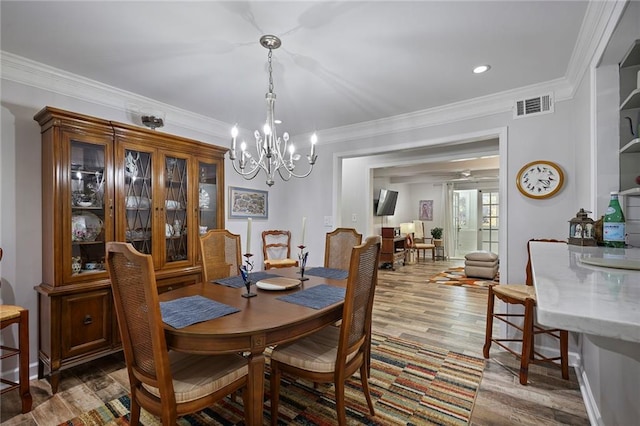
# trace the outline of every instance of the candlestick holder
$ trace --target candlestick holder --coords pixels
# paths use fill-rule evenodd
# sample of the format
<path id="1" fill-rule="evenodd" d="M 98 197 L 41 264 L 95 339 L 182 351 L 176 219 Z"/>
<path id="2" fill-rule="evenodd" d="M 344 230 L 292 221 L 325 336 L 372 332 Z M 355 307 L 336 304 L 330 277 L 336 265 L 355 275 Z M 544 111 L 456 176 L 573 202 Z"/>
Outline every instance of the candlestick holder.
<path id="1" fill-rule="evenodd" d="M 257 296 L 257 293 L 252 293 L 250 290 L 252 284 L 250 274 L 254 267 L 254 263 L 249 259 L 254 255 L 247 253 L 243 255 L 245 258 L 245 264 L 240 266 L 239 269 L 247 291 L 241 295 L 243 297 L 248 298 L 252 297 Z"/>
<path id="2" fill-rule="evenodd" d="M 304 277 L 305 268 L 309 252 L 304 252 L 305 245 L 299 245 L 300 252 L 298 256 L 299 258 L 299 267 L 300 281 L 305 281 L 309 279 L 310 278 Z"/>

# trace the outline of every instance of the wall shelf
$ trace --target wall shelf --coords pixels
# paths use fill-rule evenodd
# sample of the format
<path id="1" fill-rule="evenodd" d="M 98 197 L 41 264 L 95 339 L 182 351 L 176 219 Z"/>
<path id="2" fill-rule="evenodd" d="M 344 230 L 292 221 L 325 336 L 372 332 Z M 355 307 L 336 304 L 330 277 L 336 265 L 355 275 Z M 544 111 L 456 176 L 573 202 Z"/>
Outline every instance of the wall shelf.
<path id="1" fill-rule="evenodd" d="M 636 40 L 625 55 L 623 59 L 620 63 L 620 68 L 624 68 L 640 64 L 640 40 Z"/>
<path id="2" fill-rule="evenodd" d="M 622 104 L 620 108 L 621 111 L 630 109 L 639 108 L 640 108 L 640 88 L 638 88 L 631 92 L 629 95 Z"/>
<path id="3" fill-rule="evenodd" d="M 625 145 L 620 149 L 620 153 L 627 153 L 640 152 L 640 138 L 635 138 Z"/>
<path id="4" fill-rule="evenodd" d="M 640 118 L 640 85 L 638 81 L 638 74 L 640 70 L 640 38 L 632 43 L 620 63 L 619 74 L 619 93 L 620 99 L 624 99 L 620 106 L 619 123 L 620 132 L 619 143 L 619 190 L 622 194 L 631 191 L 634 195 L 637 188 L 637 181 L 640 171 L 637 166 L 640 162 L 640 137 L 636 134 L 640 126 L 638 122 Z M 628 120 L 630 117 L 632 121 L 630 132 Z M 635 139 L 628 141 L 630 137 Z"/>

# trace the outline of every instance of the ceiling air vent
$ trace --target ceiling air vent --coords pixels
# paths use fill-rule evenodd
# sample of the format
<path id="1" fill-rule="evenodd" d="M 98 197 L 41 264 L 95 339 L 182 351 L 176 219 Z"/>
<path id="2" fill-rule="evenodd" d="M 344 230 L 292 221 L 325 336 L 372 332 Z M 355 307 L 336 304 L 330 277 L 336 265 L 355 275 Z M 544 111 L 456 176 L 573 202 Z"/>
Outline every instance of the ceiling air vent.
<path id="1" fill-rule="evenodd" d="M 519 100 L 515 101 L 514 118 L 520 118 L 528 116 L 549 113 L 554 111 L 553 101 L 551 93 L 543 95 Z"/>

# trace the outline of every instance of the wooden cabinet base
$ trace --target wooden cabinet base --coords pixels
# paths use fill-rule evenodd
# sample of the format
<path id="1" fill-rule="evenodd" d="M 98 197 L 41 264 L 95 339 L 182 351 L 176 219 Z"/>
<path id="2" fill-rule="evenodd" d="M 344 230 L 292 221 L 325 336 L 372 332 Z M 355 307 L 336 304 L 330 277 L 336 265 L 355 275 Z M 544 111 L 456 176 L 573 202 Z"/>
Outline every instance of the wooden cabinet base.
<path id="1" fill-rule="evenodd" d="M 79 286 L 67 286 L 60 288 L 43 285 L 37 286 L 39 318 L 39 342 L 38 379 L 48 376 L 51 385 L 52 393 L 57 393 L 60 375 L 62 370 L 100 358 L 121 351 L 121 344 L 117 321 L 113 307 L 113 302 L 109 281 L 104 281 L 96 286 L 95 283 Z M 160 273 L 157 284 L 159 293 L 201 282 L 201 273 L 194 267 L 192 273 L 182 274 L 167 274 L 164 279 Z"/>
<path id="2" fill-rule="evenodd" d="M 71 359 L 55 362 L 47 355 L 39 352 L 38 369 L 38 379 L 48 378 L 51 386 L 52 394 L 58 393 L 57 392 L 60 380 L 60 373 L 64 370 L 99 358 L 119 352 L 122 348 L 119 346 L 115 348 L 91 354 L 87 354 L 76 360 Z M 55 368 L 51 367 L 54 362 L 58 366 Z"/>

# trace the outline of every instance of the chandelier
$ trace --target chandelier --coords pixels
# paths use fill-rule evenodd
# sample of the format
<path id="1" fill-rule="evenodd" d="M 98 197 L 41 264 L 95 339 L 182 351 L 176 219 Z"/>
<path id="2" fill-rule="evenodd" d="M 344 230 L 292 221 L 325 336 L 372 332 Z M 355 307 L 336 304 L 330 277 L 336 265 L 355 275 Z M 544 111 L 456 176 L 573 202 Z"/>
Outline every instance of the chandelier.
<path id="1" fill-rule="evenodd" d="M 306 156 L 310 167 L 305 173 L 295 173 L 296 161 L 300 159 L 300 155 L 295 153 L 295 147 L 289 140 L 289 134 L 285 131 L 280 138 L 277 133 L 276 124 L 281 122 L 275 119 L 274 111 L 276 95 L 273 91 L 272 62 L 272 51 L 281 46 L 281 41 L 278 37 L 271 35 L 265 35 L 260 38 L 261 45 L 268 49 L 268 92 L 265 96 L 267 104 L 267 117 L 261 134 L 257 129 L 254 133 L 256 145 L 256 155 L 251 154 L 247 149 L 247 145 L 243 140 L 240 145 L 240 159 L 236 155 L 236 141 L 238 134 L 237 123 L 232 130 L 231 150 L 229 154 L 234 170 L 248 180 L 255 178 L 262 169 L 267 175 L 266 183 L 271 187 L 274 183 L 274 178 L 276 171 L 284 181 L 288 181 L 291 177 L 302 178 L 309 176 L 317 159 L 315 148 L 317 137 L 315 133 L 311 136 L 311 145 L 310 154 Z"/>

